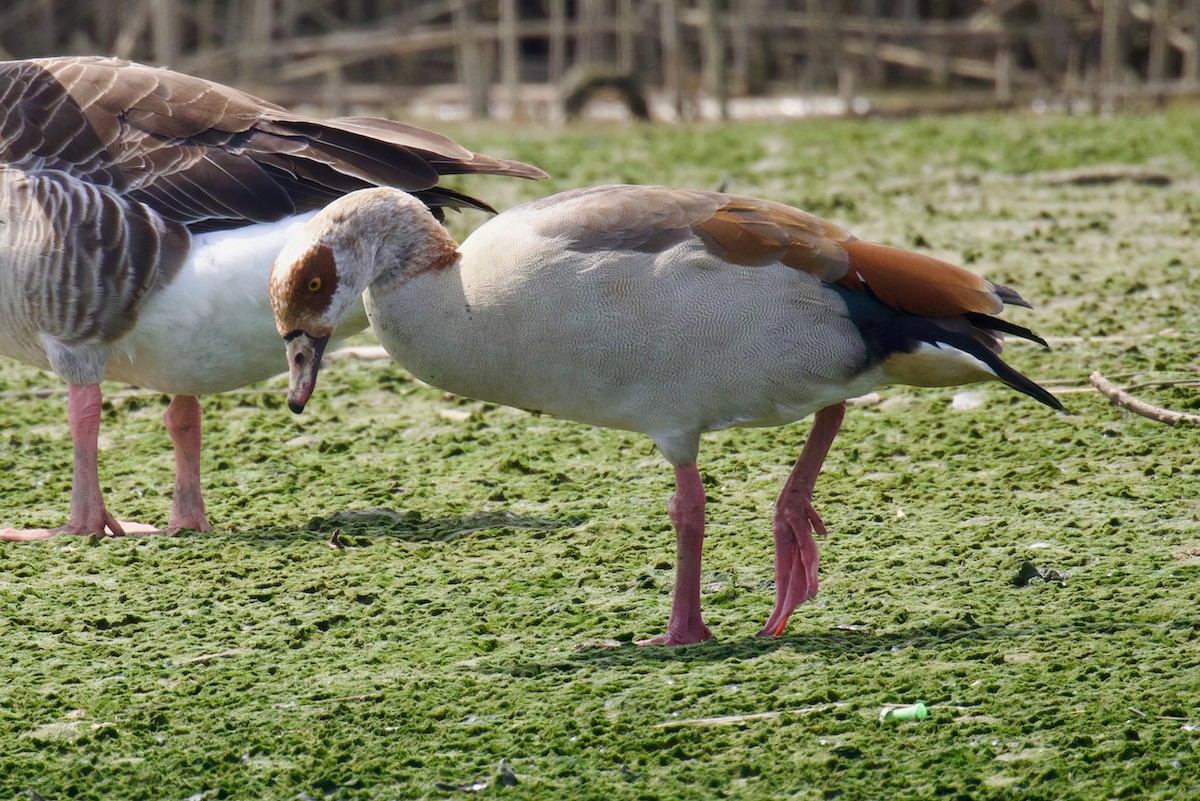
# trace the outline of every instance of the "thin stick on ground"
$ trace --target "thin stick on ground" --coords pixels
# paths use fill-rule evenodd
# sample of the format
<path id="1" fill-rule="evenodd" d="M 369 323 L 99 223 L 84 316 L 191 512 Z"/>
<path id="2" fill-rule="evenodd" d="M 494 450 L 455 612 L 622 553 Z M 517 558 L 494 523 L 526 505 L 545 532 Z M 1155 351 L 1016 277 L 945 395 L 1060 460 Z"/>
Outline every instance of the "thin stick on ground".
<path id="1" fill-rule="evenodd" d="M 850 704 L 843 702 L 837 702 L 808 707 L 746 714 L 692 719 L 683 719 L 654 724 L 654 729 L 690 726 L 715 726 L 736 725 L 746 721 L 775 718 L 785 714 L 805 714 L 813 712 L 845 707 Z"/>
<path id="2" fill-rule="evenodd" d="M 1139 415 L 1170 425 L 1182 423 L 1200 424 L 1200 415 L 1189 414 L 1166 409 L 1140 400 L 1114 385 L 1099 372 L 1095 371 L 1089 377 L 1089 381 L 1096 387 L 1099 392 L 1107 397 L 1116 405 L 1127 409 Z"/>
<path id="3" fill-rule="evenodd" d="M 203 663 L 219 659 L 250 654 L 253 650 L 246 648 L 234 648 L 225 651 L 214 653 L 209 653 L 193 657 L 175 659 L 173 662 L 176 665 L 183 665 Z"/>

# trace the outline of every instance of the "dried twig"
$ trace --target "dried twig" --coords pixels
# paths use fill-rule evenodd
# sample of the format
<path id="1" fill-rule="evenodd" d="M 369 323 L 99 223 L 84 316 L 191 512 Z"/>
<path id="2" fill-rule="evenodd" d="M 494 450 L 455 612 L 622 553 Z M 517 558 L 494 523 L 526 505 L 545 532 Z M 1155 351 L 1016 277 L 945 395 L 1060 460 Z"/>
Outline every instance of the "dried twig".
<path id="1" fill-rule="evenodd" d="M 15 390 L 6 390 L 0 391 L 0 397 L 16 397 L 45 398 L 67 394 L 67 388 L 65 385 L 60 388 L 33 389 Z"/>
<path id="2" fill-rule="evenodd" d="M 362 361 L 370 361 L 387 360 L 391 358 L 387 352 L 382 346 L 376 345 L 366 345 L 362 346 L 354 346 L 342 348 L 334 352 L 331 356 L 338 359 L 350 358 Z"/>
<path id="3" fill-rule="evenodd" d="M 843 703 L 831 703 L 808 707 L 748 714 L 695 719 L 682 719 L 655 724 L 652 728 L 669 728 L 687 726 L 715 726 L 734 725 L 750 720 L 775 718 L 785 714 L 803 714 L 848 706 L 850 704 L 842 702 Z"/>
<path id="4" fill-rule="evenodd" d="M 174 665 L 181 665 L 203 663 L 217 659 L 243 655 L 251 653 L 251 649 L 245 648 L 234 648 L 221 652 L 205 654 L 188 658 L 181 658 L 173 660 Z"/>
<path id="5" fill-rule="evenodd" d="M 1200 378 L 1188 378 L 1190 379 L 1160 380 L 1153 380 L 1143 382 L 1126 387 L 1125 391 L 1130 393 L 1137 390 L 1150 388 L 1179 387 L 1200 387 Z"/>
<path id="6" fill-rule="evenodd" d="M 1185 423 L 1200 424 L 1200 415 L 1196 415 L 1173 411 L 1156 406 L 1140 400 L 1117 387 L 1102 375 L 1099 371 L 1095 371 L 1088 377 L 1091 384 L 1096 387 L 1099 392 L 1107 397 L 1115 404 L 1142 416 L 1170 425 L 1175 425 L 1181 422 Z"/>
<path id="7" fill-rule="evenodd" d="M 292 710 L 299 711 L 317 709 L 327 704 L 357 701 L 367 701 L 374 700 L 381 696 L 382 692 L 376 692 L 348 695 L 329 698 L 314 699 L 304 702 L 293 701 L 289 702 L 272 704 L 272 709 L 283 710 Z"/>

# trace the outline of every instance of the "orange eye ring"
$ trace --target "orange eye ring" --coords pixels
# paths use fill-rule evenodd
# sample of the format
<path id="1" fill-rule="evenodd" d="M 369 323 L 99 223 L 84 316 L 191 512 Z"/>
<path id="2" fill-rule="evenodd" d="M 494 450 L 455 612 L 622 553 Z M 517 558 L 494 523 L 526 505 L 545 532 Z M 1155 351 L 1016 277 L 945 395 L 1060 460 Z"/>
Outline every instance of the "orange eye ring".
<path id="1" fill-rule="evenodd" d="M 307 284 L 307 288 L 310 293 L 316 293 L 322 288 L 322 281 L 320 277 L 314 277 L 311 278 Z"/>

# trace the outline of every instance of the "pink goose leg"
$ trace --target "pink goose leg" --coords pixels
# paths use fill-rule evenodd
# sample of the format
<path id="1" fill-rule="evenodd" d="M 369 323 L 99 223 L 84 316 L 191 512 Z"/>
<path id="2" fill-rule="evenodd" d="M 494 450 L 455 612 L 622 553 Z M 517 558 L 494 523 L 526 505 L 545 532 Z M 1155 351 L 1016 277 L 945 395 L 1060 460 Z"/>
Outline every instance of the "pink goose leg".
<path id="1" fill-rule="evenodd" d="M 826 528 L 812 505 L 812 491 L 823 463 L 842 423 L 845 413 L 844 402 L 821 409 L 816 413 L 812 431 L 777 501 L 774 522 L 776 601 L 773 611 L 758 637 L 776 636 L 782 633 L 793 610 L 801 603 L 817 595 L 819 556 L 813 530 L 824 537 Z"/>
<path id="2" fill-rule="evenodd" d="M 68 391 L 68 420 L 74 444 L 73 483 L 69 518 L 67 524 L 57 529 L 0 530 L 0 539 L 9 540 L 45 539 L 63 533 L 104 536 L 110 533 L 117 536 L 129 533 L 153 533 L 157 529 L 140 524 L 118 522 L 106 509 L 99 484 L 98 471 L 98 442 L 102 398 L 99 384 L 80 385 L 70 384 Z"/>
<path id="3" fill-rule="evenodd" d="M 702 480 L 695 464 L 675 466 L 676 490 L 668 503 L 668 511 L 676 531 L 677 549 L 677 560 L 673 601 L 666 634 L 647 640 L 639 641 L 637 645 L 682 645 L 702 642 L 711 638 L 712 634 L 702 620 L 700 602 L 702 550 L 705 526 L 705 493 Z"/>
<path id="4" fill-rule="evenodd" d="M 206 532 L 213 530 L 206 516 L 200 481 L 201 427 L 202 411 L 196 396 L 174 395 L 163 418 L 174 447 L 176 474 L 172 506 L 167 530 L 172 534 L 184 529 Z"/>

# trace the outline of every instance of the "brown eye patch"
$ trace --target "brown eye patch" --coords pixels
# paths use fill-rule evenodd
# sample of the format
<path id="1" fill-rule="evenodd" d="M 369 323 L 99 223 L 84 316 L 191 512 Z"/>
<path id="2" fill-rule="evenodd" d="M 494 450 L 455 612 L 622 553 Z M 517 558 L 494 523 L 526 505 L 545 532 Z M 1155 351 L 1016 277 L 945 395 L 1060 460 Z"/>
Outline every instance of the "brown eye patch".
<path id="1" fill-rule="evenodd" d="M 338 285 L 338 275 L 334 254 L 329 247 L 322 245 L 313 248 L 306 254 L 296 275 L 295 287 L 301 291 L 302 298 L 298 298 L 309 314 L 321 315 L 327 310 Z"/>

